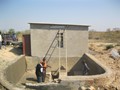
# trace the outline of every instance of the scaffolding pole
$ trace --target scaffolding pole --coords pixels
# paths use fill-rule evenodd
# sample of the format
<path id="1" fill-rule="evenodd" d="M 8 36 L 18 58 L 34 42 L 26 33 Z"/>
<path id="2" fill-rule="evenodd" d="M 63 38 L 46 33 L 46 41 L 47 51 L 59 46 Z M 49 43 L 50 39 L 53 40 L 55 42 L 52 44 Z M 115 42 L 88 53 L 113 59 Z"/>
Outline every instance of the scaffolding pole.
<path id="1" fill-rule="evenodd" d="M 67 30 L 65 28 L 65 32 L 66 42 L 66 77 L 67 75 Z M 66 27 L 67 29 L 67 26 Z"/>
<path id="2" fill-rule="evenodd" d="M 59 47 L 59 76 L 60 74 L 60 31 L 58 34 L 59 40 L 58 45 L 59 43 L 58 49 Z"/>

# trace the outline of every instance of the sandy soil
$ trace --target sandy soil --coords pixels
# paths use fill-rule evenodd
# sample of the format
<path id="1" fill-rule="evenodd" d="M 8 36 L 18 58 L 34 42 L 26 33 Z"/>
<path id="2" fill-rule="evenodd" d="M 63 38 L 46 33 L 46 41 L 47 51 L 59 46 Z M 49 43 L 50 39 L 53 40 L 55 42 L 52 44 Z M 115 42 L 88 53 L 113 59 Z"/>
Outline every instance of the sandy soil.
<path id="1" fill-rule="evenodd" d="M 9 62 L 10 62 L 14 60 L 16 59 L 14 58 L 16 58 L 21 54 L 21 50 L 17 48 L 13 48 L 12 46 L 7 46 L 6 48 L 4 47 L 3 46 L 1 50 L 0 48 L 0 70 L 3 70 L 5 68 L 3 67 L 9 64 Z"/>

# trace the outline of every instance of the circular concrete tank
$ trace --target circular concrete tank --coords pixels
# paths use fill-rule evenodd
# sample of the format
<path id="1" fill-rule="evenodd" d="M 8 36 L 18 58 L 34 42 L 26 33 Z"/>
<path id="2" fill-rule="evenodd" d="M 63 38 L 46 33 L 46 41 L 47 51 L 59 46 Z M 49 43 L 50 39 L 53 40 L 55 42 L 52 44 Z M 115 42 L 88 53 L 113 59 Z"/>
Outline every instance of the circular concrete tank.
<path id="1" fill-rule="evenodd" d="M 81 90 L 81 86 L 87 85 L 91 86 L 89 85 L 100 84 L 98 85 L 105 83 L 109 83 L 109 78 L 112 74 L 110 70 L 99 62 L 98 60 L 91 55 L 86 53 L 87 54 L 84 54 L 80 60 L 85 60 L 88 65 L 88 66 L 91 70 L 88 75 L 83 75 L 82 76 L 81 71 L 79 72 L 78 70 L 81 70 L 74 67 L 68 72 L 68 75 L 60 77 L 59 76 L 60 83 L 54 83 L 50 81 L 48 82 L 42 83 L 38 83 L 36 82 L 36 78 L 34 73 L 34 69 L 32 69 L 31 67 L 32 71 L 29 71 L 30 69 L 30 66 L 33 67 L 34 67 L 37 62 L 38 64 L 38 61 L 36 59 L 33 64 L 30 60 L 26 60 L 25 56 L 20 56 L 16 61 L 11 63 L 8 67 L 6 67 L 5 71 L 2 71 L 0 79 L 1 86 L 7 90 L 39 90 L 64 90 Z M 81 61 L 79 61 L 77 66 L 82 66 Z M 29 59 L 32 59 L 30 56 Z M 30 65 L 34 64 L 33 66 Z M 51 73 L 49 72 L 48 72 L 49 74 Z M 51 76 L 50 74 L 49 77 Z M 73 72 L 74 71 L 76 72 Z"/>

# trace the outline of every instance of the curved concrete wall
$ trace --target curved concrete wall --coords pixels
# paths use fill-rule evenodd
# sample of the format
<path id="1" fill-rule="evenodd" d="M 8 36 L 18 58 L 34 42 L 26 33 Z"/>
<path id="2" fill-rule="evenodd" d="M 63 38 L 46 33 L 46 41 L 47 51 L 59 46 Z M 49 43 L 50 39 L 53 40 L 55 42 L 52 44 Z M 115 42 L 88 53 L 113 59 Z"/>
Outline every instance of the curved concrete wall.
<path id="1" fill-rule="evenodd" d="M 17 59 L 12 62 L 6 67 L 5 68 L 4 70 L 0 72 L 0 86 L 2 89 L 3 90 L 22 90 L 24 89 L 20 89 L 14 86 L 16 85 L 13 84 L 16 84 L 24 74 L 26 71 L 27 66 L 26 65 L 26 61 L 25 56 L 21 55 L 20 57 L 16 58 Z"/>
<path id="2" fill-rule="evenodd" d="M 6 69 L 6 77 L 9 82 L 14 83 L 14 84 L 18 82 L 21 77 L 22 77 L 26 70 L 26 66 L 27 68 L 26 63 L 25 56 L 21 57 L 17 60 L 17 61 L 12 64 L 7 68 Z"/>
<path id="3" fill-rule="evenodd" d="M 73 76 L 65 76 L 61 78 L 62 80 L 61 84 L 58 85 L 60 85 L 71 88 L 73 88 L 73 90 L 79 90 L 79 88 L 82 82 L 83 84 L 83 82 L 86 83 L 89 81 L 91 81 L 96 84 L 100 84 L 100 85 L 105 83 L 109 83 L 110 80 L 109 79 L 111 76 L 112 75 L 110 70 L 108 68 L 101 64 L 100 63 L 98 60 L 89 54 L 85 54 L 81 59 L 89 60 L 85 62 L 90 63 L 91 63 L 89 67 L 92 68 L 91 64 L 92 65 L 93 64 L 94 66 L 93 67 L 97 69 L 98 70 L 93 69 L 94 72 L 97 72 L 97 75 L 93 75 L 85 76 L 81 75 Z M 28 65 L 26 65 L 26 60 L 25 56 L 20 56 L 20 57 L 16 59 L 16 61 L 11 63 L 1 74 L 0 72 L 0 87 L 4 88 L 2 89 L 5 90 L 24 90 L 16 87 L 15 87 L 14 83 L 15 85 L 20 79 L 25 72 L 27 68 Z M 76 68 L 75 70 L 77 71 L 78 70 L 77 67 L 79 67 L 79 64 Z M 37 62 L 40 59 L 36 59 L 36 64 Z M 28 69 L 32 69 L 33 68 L 28 68 Z M 51 90 L 55 90 L 57 89 L 53 89 Z M 30 67 L 30 65 L 28 66 Z M 44 87 L 46 87 L 45 85 Z M 34 68 L 34 65 L 33 66 Z M 35 87 L 34 88 L 35 90 Z"/>
<path id="4" fill-rule="evenodd" d="M 101 82 L 109 83 L 110 80 L 109 79 L 111 75 L 113 75 L 110 69 L 109 69 L 104 65 L 97 59 L 93 56 L 87 53 L 85 53 L 81 58 L 79 57 L 74 57 L 68 58 L 68 63 L 67 68 L 68 76 L 62 76 L 60 77 L 61 79 L 66 81 L 69 80 L 68 82 L 77 81 L 81 82 L 84 81 L 86 82 L 90 80 L 91 82 L 91 80 L 95 82 L 95 83 L 102 84 Z M 28 59 L 27 62 L 28 63 L 30 63 L 26 66 L 29 66 L 26 68 L 31 69 L 35 69 L 35 65 L 43 58 L 37 58 L 37 59 L 33 57 L 34 58 L 29 57 L 29 59 L 27 58 Z M 57 64 L 59 63 L 58 58 L 51 58 L 51 59 L 48 64 L 51 66 L 52 66 L 52 68 L 48 68 L 47 71 L 50 72 L 51 70 L 55 70 L 58 69 L 59 65 Z M 83 67 L 82 60 L 86 60 L 85 61 L 90 69 L 90 70 L 88 75 L 83 75 Z M 65 62 L 66 64 L 65 58 L 62 57 L 61 60 L 61 66 L 62 64 L 65 68 Z"/>
<path id="5" fill-rule="evenodd" d="M 105 83 L 108 84 L 112 81 L 109 79 L 112 75 L 113 75 L 110 69 L 108 68 L 100 62 L 93 56 L 87 53 L 86 54 L 85 53 L 81 59 L 85 60 L 83 59 L 85 59 L 87 63 L 91 63 L 87 65 L 93 70 L 90 72 L 90 75 L 72 75 L 64 77 L 61 78 L 63 79 L 61 80 L 70 82 L 75 81 L 73 82 L 79 81 L 79 82 L 83 81 L 88 82 L 89 80 L 95 83 L 96 84 L 100 85 L 104 85 Z M 72 74 L 74 74 L 73 72 Z"/>
<path id="6" fill-rule="evenodd" d="M 81 75 L 67 76 L 63 76 L 59 79 L 61 79 L 61 83 L 57 84 L 47 85 L 42 85 L 38 84 L 36 85 L 32 84 L 28 84 L 27 87 L 27 88 L 31 88 L 34 89 L 39 90 L 39 87 L 42 90 L 64 90 L 62 89 L 67 90 L 82 90 L 81 87 L 81 86 L 85 86 L 104 85 L 104 84 L 108 85 L 113 81 L 109 79 L 112 77 L 110 76 L 113 76 L 112 72 L 100 62 L 93 56 L 87 53 L 86 54 L 85 53 L 81 59 L 80 57 L 80 60 L 76 58 L 72 58 L 78 60 L 77 62 L 69 58 L 71 60 L 69 61 L 74 61 L 75 67 L 74 65 L 72 69 L 71 67 L 71 71 L 73 68 L 75 72 L 75 70 L 77 71 L 81 70 L 82 66 L 81 61 L 84 60 L 85 60 L 91 70 L 90 75 Z M 73 62 L 71 62 L 71 65 L 73 65 Z M 74 72 L 73 74 L 75 74 Z M 69 63 L 70 65 L 70 62 Z"/>
<path id="7" fill-rule="evenodd" d="M 84 66 L 82 62 L 84 59 L 90 69 L 88 75 L 95 75 L 104 74 L 106 72 L 106 68 L 102 67 L 100 63 L 102 62 L 97 62 L 98 60 L 94 58 L 93 57 L 93 56 L 89 54 L 85 54 L 81 57 L 68 57 L 67 60 L 67 68 L 68 76 L 83 75 L 83 70 Z M 41 59 L 42 61 L 42 57 L 26 57 L 27 63 L 27 69 L 30 70 L 34 70 L 36 65 L 40 62 Z M 57 70 L 59 67 L 59 58 L 57 57 L 53 57 L 49 60 L 48 65 L 52 67 L 51 68 L 47 68 L 47 72 L 49 72 Z M 60 66 L 63 66 L 66 70 L 66 59 L 65 57 L 61 57 L 60 60 Z"/>

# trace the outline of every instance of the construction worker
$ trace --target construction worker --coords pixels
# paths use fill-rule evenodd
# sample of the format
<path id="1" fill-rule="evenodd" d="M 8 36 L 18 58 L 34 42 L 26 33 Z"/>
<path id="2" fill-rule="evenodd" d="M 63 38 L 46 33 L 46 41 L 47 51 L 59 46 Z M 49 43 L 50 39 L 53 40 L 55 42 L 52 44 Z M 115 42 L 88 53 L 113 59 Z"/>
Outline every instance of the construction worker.
<path id="1" fill-rule="evenodd" d="M 35 73 L 37 78 L 37 82 L 39 83 L 42 82 L 43 72 L 43 67 L 41 63 L 39 63 L 36 65 L 36 69 Z"/>
<path id="2" fill-rule="evenodd" d="M 42 82 L 45 82 L 46 72 L 46 68 L 49 67 L 51 68 L 51 66 L 48 66 L 46 62 L 46 59 L 44 57 L 41 63 L 43 67 L 43 73 Z"/>

